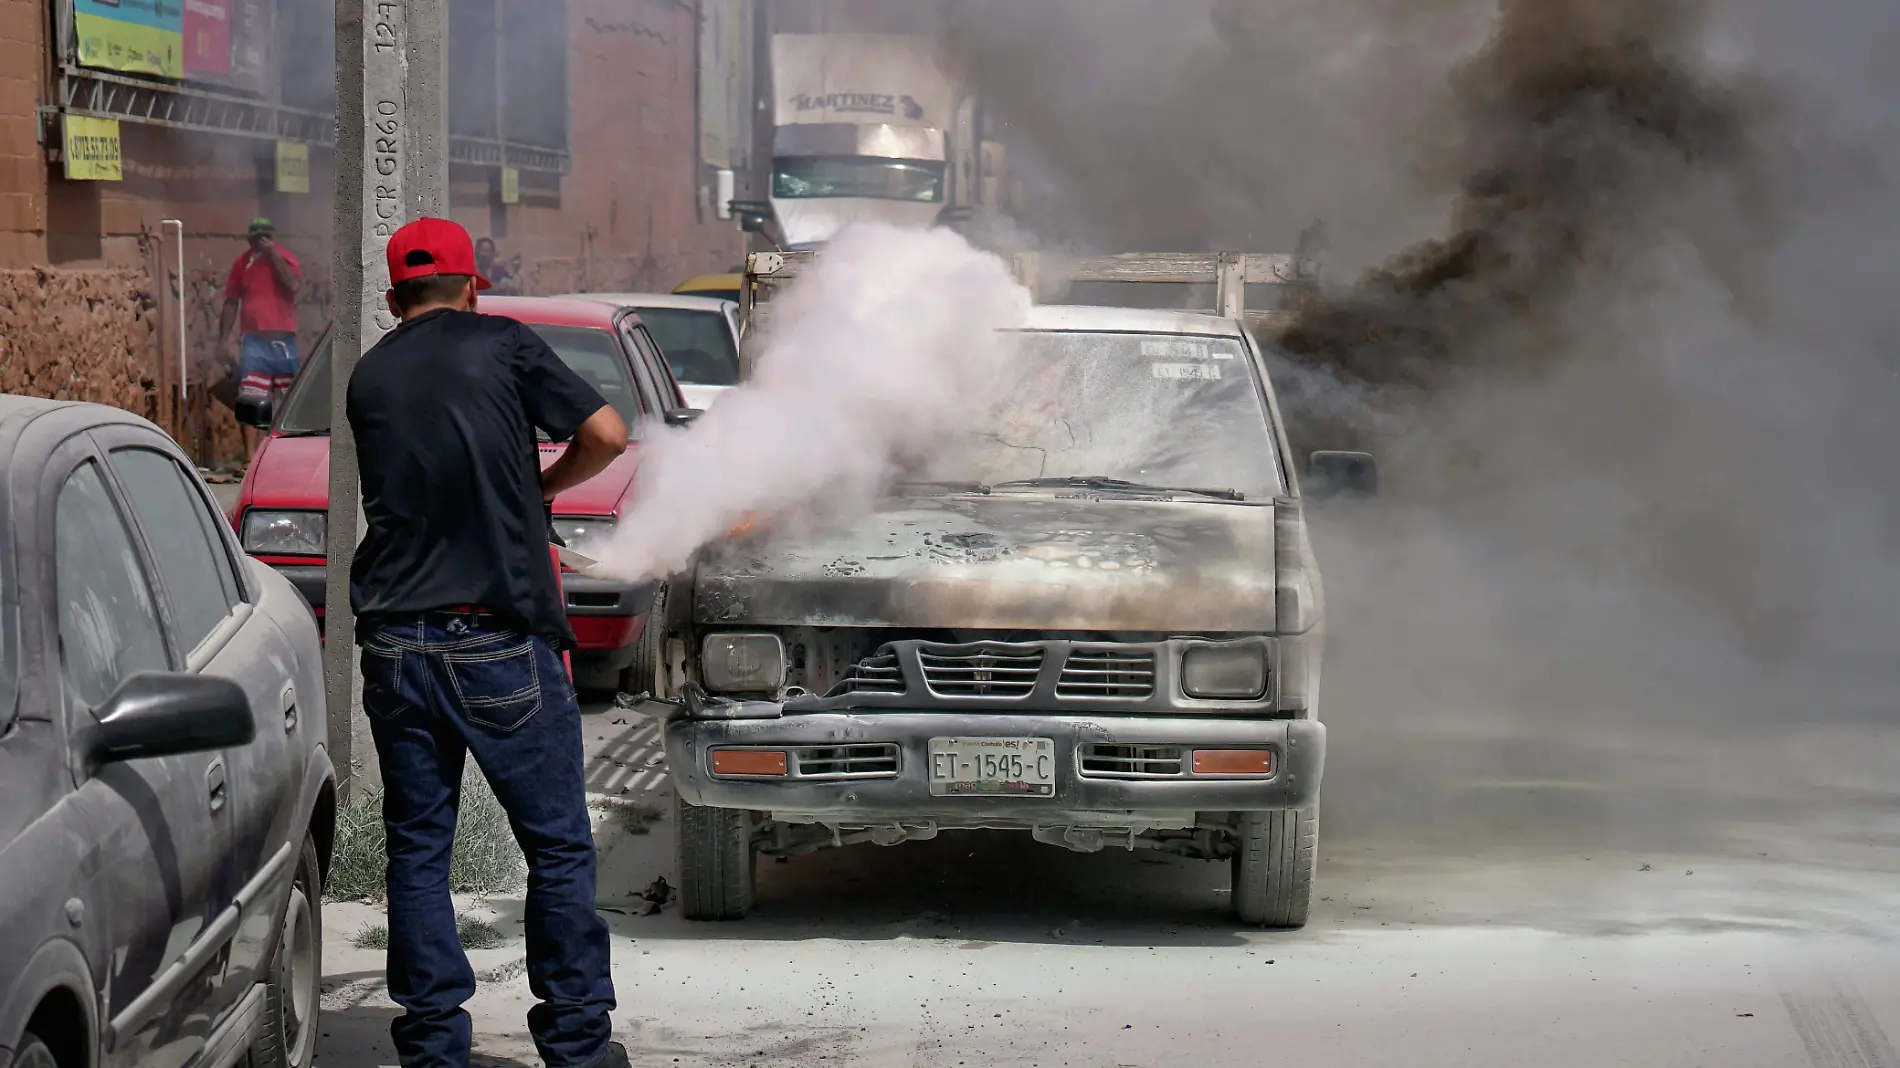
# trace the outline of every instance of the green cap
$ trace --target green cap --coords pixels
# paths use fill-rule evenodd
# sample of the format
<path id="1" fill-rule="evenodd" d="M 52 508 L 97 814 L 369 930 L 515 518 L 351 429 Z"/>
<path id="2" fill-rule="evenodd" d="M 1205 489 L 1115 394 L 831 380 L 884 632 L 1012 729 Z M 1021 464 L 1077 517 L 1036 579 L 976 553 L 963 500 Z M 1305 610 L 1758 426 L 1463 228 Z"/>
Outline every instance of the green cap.
<path id="1" fill-rule="evenodd" d="M 249 225 L 249 233 L 253 234 L 268 233 L 274 233 L 275 227 L 271 220 L 265 217 L 259 216 L 252 219 Z"/>

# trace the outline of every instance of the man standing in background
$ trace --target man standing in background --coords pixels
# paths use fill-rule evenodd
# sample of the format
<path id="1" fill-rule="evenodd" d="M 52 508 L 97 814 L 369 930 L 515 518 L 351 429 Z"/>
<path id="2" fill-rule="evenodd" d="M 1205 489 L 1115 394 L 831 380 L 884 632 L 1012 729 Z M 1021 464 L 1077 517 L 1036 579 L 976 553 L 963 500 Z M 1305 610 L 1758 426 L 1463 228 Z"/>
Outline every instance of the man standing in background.
<path id="1" fill-rule="evenodd" d="M 241 325 L 239 364 L 242 377 L 238 393 L 239 403 L 258 403 L 291 386 L 300 366 L 296 329 L 295 299 L 302 282 L 301 266 L 294 254 L 276 243 L 274 224 L 265 217 L 253 218 L 248 229 L 249 248 L 236 259 L 227 278 L 219 333 L 220 351 L 229 351 L 233 325 Z"/>

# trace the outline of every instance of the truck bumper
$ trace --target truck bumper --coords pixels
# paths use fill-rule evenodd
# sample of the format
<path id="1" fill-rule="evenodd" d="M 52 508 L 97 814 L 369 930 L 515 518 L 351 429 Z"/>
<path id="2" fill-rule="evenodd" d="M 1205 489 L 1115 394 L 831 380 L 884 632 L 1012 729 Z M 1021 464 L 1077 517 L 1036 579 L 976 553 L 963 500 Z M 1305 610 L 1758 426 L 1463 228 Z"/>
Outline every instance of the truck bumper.
<path id="1" fill-rule="evenodd" d="M 663 729 L 667 760 L 681 798 L 692 805 L 786 813 L 842 822 L 917 816 L 1040 822 L 1058 813 L 1114 813 L 1284 810 L 1307 806 L 1317 797 L 1324 763 L 1326 732 L 1323 724 L 1309 720 L 1238 720 L 1208 717 L 1011 716 L 994 714 L 883 712 L 787 715 L 777 718 L 671 719 Z M 936 796 L 929 789 L 929 747 L 931 738 L 1047 738 L 1054 741 L 1055 789 L 1053 797 Z M 1098 753 L 1095 746 L 1155 746 L 1181 749 L 1177 774 L 1105 774 L 1083 768 L 1084 757 Z M 720 777 L 712 772 L 711 753 L 726 746 L 786 750 L 786 776 L 772 779 Z M 1194 775 L 1190 753 L 1197 749 L 1267 749 L 1273 752 L 1272 773 L 1253 777 Z M 803 773 L 837 755 L 813 752 L 842 746 L 884 746 L 894 750 L 895 768 L 841 779 Z"/>

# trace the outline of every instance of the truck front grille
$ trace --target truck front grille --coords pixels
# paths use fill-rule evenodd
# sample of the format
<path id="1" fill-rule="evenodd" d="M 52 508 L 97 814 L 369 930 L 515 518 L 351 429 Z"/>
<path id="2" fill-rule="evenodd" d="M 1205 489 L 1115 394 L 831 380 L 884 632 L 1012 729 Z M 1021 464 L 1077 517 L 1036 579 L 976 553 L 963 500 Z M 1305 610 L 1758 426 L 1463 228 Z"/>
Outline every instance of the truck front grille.
<path id="1" fill-rule="evenodd" d="M 1082 746 L 1080 755 L 1081 773 L 1085 778 L 1146 779 L 1182 777 L 1185 770 L 1185 752 L 1182 746 L 1112 744 L 1090 743 Z"/>
<path id="2" fill-rule="evenodd" d="M 831 697 L 847 694 L 872 694 L 901 695 L 907 691 L 898 657 L 895 653 L 881 653 L 862 660 L 853 668 L 851 673 L 831 691 Z"/>
<path id="3" fill-rule="evenodd" d="M 1145 700 L 1153 694 L 1155 683 L 1155 656 L 1151 650 L 1078 650 L 1070 653 L 1057 682 L 1056 697 L 1067 699 L 1114 699 Z"/>
<path id="4" fill-rule="evenodd" d="M 985 697 L 1003 699 L 1026 699 L 1034 690 L 1040 674 L 1045 654 L 1041 648 L 1017 646 L 1005 647 L 920 645 L 918 654 L 924 681 L 933 694 L 942 697 Z"/>
<path id="5" fill-rule="evenodd" d="M 801 780 L 895 778 L 899 768 L 899 750 L 895 744 L 853 744 L 840 746 L 802 747 L 794 750 L 796 777 Z"/>

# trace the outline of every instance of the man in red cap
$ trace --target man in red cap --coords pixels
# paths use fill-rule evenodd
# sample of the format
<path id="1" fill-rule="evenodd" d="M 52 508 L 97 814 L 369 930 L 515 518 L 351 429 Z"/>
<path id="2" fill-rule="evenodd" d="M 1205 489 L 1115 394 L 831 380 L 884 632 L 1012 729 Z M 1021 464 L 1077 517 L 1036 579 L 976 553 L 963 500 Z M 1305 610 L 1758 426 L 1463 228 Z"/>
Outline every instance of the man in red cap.
<path id="1" fill-rule="evenodd" d="M 381 767 L 388 848 L 388 990 L 405 1012 L 391 1024 L 394 1043 L 404 1068 L 467 1067 L 473 1035 L 463 1003 L 475 992 L 474 976 L 460 942 L 448 879 L 465 756 L 471 753 L 508 815 L 530 868 L 524 920 L 530 988 L 540 1002 L 528 1012 L 529 1027 L 548 1066 L 625 1066 L 628 1055 L 611 1037 L 610 1011 L 615 1007 L 606 925 L 595 910 L 596 857 L 585 793 L 580 711 L 560 656 L 573 642 L 550 558 L 546 501 L 602 471 L 628 444 L 628 426 L 534 331 L 511 319 L 477 314 L 477 290 L 485 289 L 468 232 L 446 219 L 422 218 L 401 228 L 388 242 L 389 306 L 402 322 L 362 357 L 348 384 L 347 415 L 359 448 L 366 533 L 351 569 L 351 602 L 357 616 L 366 710 Z M 537 437 L 569 445 L 544 472 L 539 466 Z"/>

